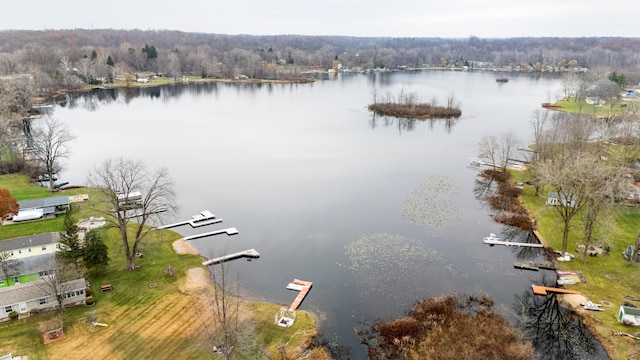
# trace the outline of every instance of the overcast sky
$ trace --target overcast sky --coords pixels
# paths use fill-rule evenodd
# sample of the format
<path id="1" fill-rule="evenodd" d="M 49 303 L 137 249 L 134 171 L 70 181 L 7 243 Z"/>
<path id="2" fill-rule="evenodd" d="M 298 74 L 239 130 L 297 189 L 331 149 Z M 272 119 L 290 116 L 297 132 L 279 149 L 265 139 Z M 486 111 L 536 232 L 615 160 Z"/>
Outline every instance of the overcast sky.
<path id="1" fill-rule="evenodd" d="M 580 37 L 605 36 L 640 37 L 640 19 L 637 15 L 639 6 L 637 0 L 618 0 L 612 3 L 592 0 L 540 0 L 527 2 L 509 0 L 393 0 L 389 1 L 371 0 L 170 0 L 113 0 L 99 1 L 59 0 L 5 0 L 0 6 L 0 29 L 30 29 L 34 30 L 82 28 L 87 29 L 161 29 L 224 34 L 278 35 L 282 34 L 411 37 L 465 38 L 473 35 L 481 38 L 538 37 Z"/>

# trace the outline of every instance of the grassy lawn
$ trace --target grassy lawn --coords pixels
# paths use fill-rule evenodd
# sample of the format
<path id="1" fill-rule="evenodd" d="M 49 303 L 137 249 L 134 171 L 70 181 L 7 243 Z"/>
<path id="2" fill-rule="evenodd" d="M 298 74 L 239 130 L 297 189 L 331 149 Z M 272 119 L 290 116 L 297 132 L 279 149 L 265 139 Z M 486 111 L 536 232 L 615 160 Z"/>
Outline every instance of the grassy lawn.
<path id="1" fill-rule="evenodd" d="M 612 109 L 608 104 L 597 106 L 594 104 L 589 104 L 583 103 L 580 109 L 579 104 L 571 99 L 563 99 L 558 101 L 553 105 L 559 106 L 562 111 L 573 113 L 580 113 L 587 115 L 591 115 L 601 117 L 608 117 L 608 116 L 626 111 L 629 103 L 628 101 L 620 101 L 615 104 Z"/>
<path id="2" fill-rule="evenodd" d="M 202 257 L 195 255 L 177 255 L 172 246 L 173 242 L 182 236 L 169 230 L 160 230 L 150 233 L 141 250 L 143 254 L 135 263 L 141 267 L 133 271 L 126 271 L 126 262 L 121 242 L 116 229 L 107 230 L 105 241 L 109 247 L 110 265 L 96 273 L 93 268 L 86 270 L 85 277 L 90 283 L 96 303 L 93 307 L 80 306 L 68 309 L 63 316 L 65 337 L 61 340 L 45 346 L 38 330 L 38 324 L 54 316 L 50 313 L 35 315 L 24 319 L 0 323 L 0 354 L 27 355 L 31 360 L 44 359 L 84 359 L 88 358 L 133 359 L 207 359 L 212 357 L 210 342 L 207 337 L 205 326 L 211 328 L 211 312 L 208 308 L 211 287 L 194 289 L 188 286 L 188 269 L 201 269 Z M 245 317 L 255 322 L 256 332 L 254 337 L 266 351 L 273 354 L 272 359 L 280 358 L 277 345 L 289 342 L 286 352 L 294 352 L 307 346 L 315 332 L 315 320 L 310 314 L 300 311 L 295 324 L 290 328 L 277 327 L 274 323 L 274 316 L 281 306 L 274 304 L 249 302 L 246 309 Z M 0 227 L 1 240 L 46 231 L 60 231 L 63 217 L 53 220 L 44 220 Z M 89 200 L 76 206 L 76 218 L 100 216 L 90 209 L 101 204 L 98 191 L 90 189 L 73 189 L 73 193 L 89 193 Z M 38 185 L 31 185 L 32 189 L 18 181 L 21 194 L 37 193 Z M 6 185 L 17 181 L 10 175 L 0 176 L 0 183 L 14 193 L 12 187 Z M 98 321 L 107 327 L 91 326 L 89 312 L 93 312 Z M 101 292 L 99 287 L 104 284 L 112 284 L 113 291 Z M 165 270 L 171 266 L 175 275 L 166 275 Z M 260 358 L 259 354 L 254 354 L 249 358 Z"/>
<path id="3" fill-rule="evenodd" d="M 52 192 L 45 188 L 40 186 L 35 186 L 30 181 L 29 177 L 25 175 L 15 174 L 7 175 L 0 176 L 0 188 L 9 189 L 11 195 L 18 201 L 49 197 L 60 196 L 60 192 Z"/>
<path id="4" fill-rule="evenodd" d="M 597 331 L 599 338 L 608 350 L 613 359 L 626 359 L 629 355 L 640 351 L 637 342 L 627 337 L 611 336 L 613 330 L 637 335 L 640 329 L 623 325 L 617 322 L 616 318 L 620 304 L 629 301 L 624 298 L 625 294 L 640 297 L 640 264 L 631 267 L 621 254 L 633 241 L 640 228 L 640 207 L 633 207 L 622 205 L 617 205 L 601 215 L 601 222 L 592 241 L 594 245 L 610 246 L 610 253 L 599 256 L 587 256 L 586 263 L 582 261 L 581 254 L 575 249 L 576 245 L 582 243 L 582 224 L 579 216 L 573 221 L 567 250 L 576 255 L 576 259 L 568 263 L 559 262 L 558 265 L 561 270 L 583 271 L 587 282 L 565 287 L 581 291 L 584 296 L 595 303 L 606 301 L 614 305 L 610 307 L 604 306 L 605 311 L 599 312 L 590 311 L 585 313 L 587 323 Z M 545 205 L 547 192 L 542 192 L 536 198 L 533 186 L 525 186 L 522 200 L 534 215 L 538 223 L 538 228 L 548 245 L 555 249 L 561 249 L 562 241 L 562 221 L 555 209 Z M 523 180 L 524 172 L 514 173 L 514 181 Z M 640 307 L 640 303 L 634 304 Z"/>

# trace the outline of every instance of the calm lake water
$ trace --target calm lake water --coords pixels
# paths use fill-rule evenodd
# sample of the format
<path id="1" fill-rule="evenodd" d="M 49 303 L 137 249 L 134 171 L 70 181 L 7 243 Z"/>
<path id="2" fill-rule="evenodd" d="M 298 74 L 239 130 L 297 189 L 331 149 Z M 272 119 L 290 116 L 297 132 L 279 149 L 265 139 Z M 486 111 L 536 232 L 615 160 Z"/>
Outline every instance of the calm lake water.
<path id="1" fill-rule="evenodd" d="M 494 74 L 453 72 L 405 72 L 343 76 L 310 84 L 282 85 L 195 84 L 131 90 L 104 90 L 71 98 L 55 109 L 54 116 L 66 122 L 77 137 L 62 180 L 85 185 L 89 170 L 107 158 L 123 156 L 144 159 L 151 168 L 166 167 L 175 180 L 181 220 L 207 209 L 225 221 L 213 228 L 237 227 L 238 236 L 221 235 L 192 241 L 205 257 L 255 248 L 262 257 L 249 263 L 241 259 L 230 263 L 232 271 L 238 274 L 248 297 L 288 305 L 297 295 L 284 287 L 295 278 L 314 282 L 301 308 L 316 313 L 324 337 L 351 350 L 352 359 L 365 356 L 353 329 L 380 319 L 389 319 L 406 313 L 418 299 L 454 292 L 484 292 L 495 298 L 499 311 L 511 317 L 515 295 L 530 291 L 530 285 L 543 274 L 513 269 L 519 254 L 509 247 L 486 247 L 481 240 L 491 232 L 503 238 L 507 229 L 491 220 L 489 208 L 475 197 L 476 171 L 467 168 L 482 136 L 513 130 L 525 144 L 531 140 L 530 115 L 543 102 L 554 100 L 560 88 L 560 80 L 547 78 L 514 77 L 507 83 L 496 83 Z M 397 95 L 401 92 L 417 94 L 419 100 L 445 102 L 451 93 L 460 102 L 463 116 L 454 122 L 436 121 L 399 122 L 395 119 L 373 118 L 366 108 L 376 96 Z M 186 235 L 194 232 L 180 228 Z"/>

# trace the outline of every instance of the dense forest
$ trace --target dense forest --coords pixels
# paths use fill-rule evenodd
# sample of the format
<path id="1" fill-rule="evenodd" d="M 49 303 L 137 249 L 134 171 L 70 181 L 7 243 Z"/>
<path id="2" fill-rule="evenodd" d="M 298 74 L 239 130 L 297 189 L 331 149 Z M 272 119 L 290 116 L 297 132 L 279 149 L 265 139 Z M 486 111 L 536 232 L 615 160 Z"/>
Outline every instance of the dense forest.
<path id="1" fill-rule="evenodd" d="M 248 78 L 271 79 L 300 77 L 305 71 L 336 69 L 337 63 L 340 71 L 367 71 L 373 69 L 390 69 L 420 67 L 498 68 L 516 71 L 563 71 L 574 69 L 604 68 L 624 72 L 631 84 L 640 79 L 640 38 L 529 38 L 483 39 L 476 37 L 461 39 L 427 38 L 392 38 L 284 35 L 276 36 L 231 35 L 179 32 L 181 31 L 123 30 L 102 29 L 96 30 L 71 29 L 65 30 L 31 31 L 21 30 L 0 31 L 0 76 L 29 74 L 35 82 L 36 91 L 45 91 L 108 82 L 128 76 L 135 77 L 156 73 L 172 77 L 187 75 L 211 78 Z"/>

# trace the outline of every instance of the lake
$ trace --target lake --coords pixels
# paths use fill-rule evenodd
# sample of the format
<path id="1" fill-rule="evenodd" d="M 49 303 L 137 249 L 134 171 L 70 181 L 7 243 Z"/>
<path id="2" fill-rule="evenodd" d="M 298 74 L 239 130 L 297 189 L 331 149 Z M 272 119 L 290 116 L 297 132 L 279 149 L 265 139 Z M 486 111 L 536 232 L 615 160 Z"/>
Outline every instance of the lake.
<path id="1" fill-rule="evenodd" d="M 405 314 L 418 299 L 454 292 L 482 292 L 493 296 L 500 312 L 511 315 L 515 295 L 525 293 L 542 274 L 513 268 L 519 257 L 535 258 L 538 253 L 484 245 L 482 239 L 491 232 L 503 237 L 508 229 L 492 221 L 488 207 L 473 194 L 478 172 L 468 167 L 482 137 L 513 130 L 524 144 L 530 143 L 532 131 L 528 120 L 541 103 L 555 100 L 562 84 L 555 78 L 512 77 L 508 83 L 497 83 L 495 73 L 439 72 L 400 72 L 344 75 L 309 84 L 193 84 L 140 89 L 102 90 L 67 97 L 53 114 L 66 123 L 77 137 L 61 179 L 75 185 L 87 184 L 88 171 L 109 157 L 143 158 L 151 168 L 166 167 L 175 181 L 180 212 L 175 220 L 183 220 L 207 209 L 225 221 L 214 228 L 236 227 L 240 234 L 233 236 L 222 235 L 194 240 L 193 245 L 206 257 L 255 248 L 262 256 L 251 262 L 236 260 L 229 265 L 240 278 L 247 297 L 289 305 L 297 295 L 285 286 L 295 278 L 313 282 L 313 287 L 300 307 L 316 314 L 324 337 L 351 351 L 352 359 L 365 357 L 353 328 Z M 376 98 L 399 95 L 415 93 L 420 101 L 445 103 L 452 93 L 460 104 L 463 116 L 456 120 L 402 121 L 371 116 L 366 107 Z M 180 233 L 193 234 L 192 230 L 180 228 Z"/>

